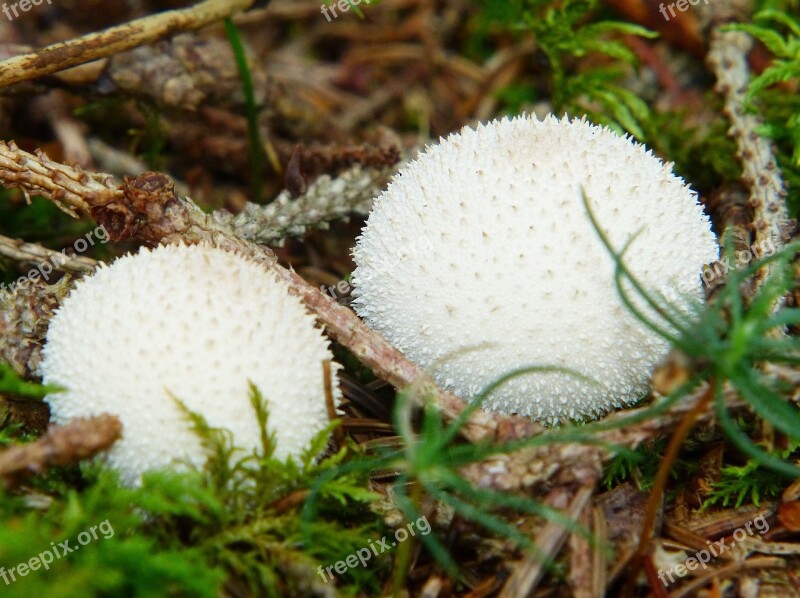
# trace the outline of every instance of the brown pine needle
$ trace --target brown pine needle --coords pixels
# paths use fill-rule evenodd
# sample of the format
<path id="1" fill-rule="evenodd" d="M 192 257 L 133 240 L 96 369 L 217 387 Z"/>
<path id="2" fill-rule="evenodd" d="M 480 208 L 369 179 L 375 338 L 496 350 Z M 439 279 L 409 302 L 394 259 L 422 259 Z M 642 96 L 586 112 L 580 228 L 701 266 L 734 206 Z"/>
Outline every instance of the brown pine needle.
<path id="1" fill-rule="evenodd" d="M 638 549 L 632 560 L 630 573 L 621 595 L 626 596 L 632 596 L 639 570 L 650 549 L 651 537 L 658 510 L 663 498 L 669 474 L 677 458 L 687 436 L 698 418 L 704 413 L 714 395 L 715 383 L 712 378 L 701 398 L 695 405 L 682 419 L 672 436 L 655 477 L 644 515 Z"/>

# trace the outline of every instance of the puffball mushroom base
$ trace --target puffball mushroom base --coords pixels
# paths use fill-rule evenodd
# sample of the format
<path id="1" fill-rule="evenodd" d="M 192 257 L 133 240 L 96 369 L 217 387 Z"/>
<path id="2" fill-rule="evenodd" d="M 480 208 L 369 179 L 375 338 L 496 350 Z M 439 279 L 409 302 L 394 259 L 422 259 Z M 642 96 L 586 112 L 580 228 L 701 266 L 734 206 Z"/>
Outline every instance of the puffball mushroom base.
<path id="1" fill-rule="evenodd" d="M 186 416 L 174 399 L 179 399 L 190 411 L 201 414 L 211 426 L 230 430 L 234 445 L 250 453 L 261 448 L 260 430 L 250 398 L 250 381 L 262 392 L 269 408 L 268 428 L 276 435 L 275 457 L 298 456 L 328 423 L 322 361 L 333 358 L 326 340 L 298 299 L 289 295 L 287 287 L 257 263 L 215 247 L 164 246 L 120 258 L 79 283 L 54 316 L 47 335 L 42 368 L 45 383 L 68 389 L 48 396 L 54 422 L 63 423 L 75 418 L 110 413 L 122 419 L 124 435 L 107 454 L 107 464 L 119 471 L 124 484 L 137 485 L 144 470 L 189 464 L 201 468 L 208 459 Z"/>
<path id="2" fill-rule="evenodd" d="M 541 122 L 534 117 L 504 119 L 451 135 L 406 166 L 377 200 L 354 252 L 355 309 L 362 318 L 418 365 L 433 372 L 439 384 L 469 400 L 507 372 L 529 366 L 557 366 L 583 375 L 594 382 L 562 372 L 530 372 L 513 378 L 490 393 L 484 405 L 495 412 L 523 414 L 552 425 L 567 419 L 594 418 L 636 401 L 647 393 L 650 372 L 669 350 L 667 342 L 640 323 L 621 303 L 614 282 L 614 263 L 591 224 L 583 203 L 582 188 L 613 247 L 621 248 L 638 232 L 624 260 L 643 285 L 687 309 L 689 298 L 701 298 L 701 266 L 718 258 L 718 244 L 694 192 L 665 164 L 640 144 L 583 120 L 569 120 L 549 116 Z"/>

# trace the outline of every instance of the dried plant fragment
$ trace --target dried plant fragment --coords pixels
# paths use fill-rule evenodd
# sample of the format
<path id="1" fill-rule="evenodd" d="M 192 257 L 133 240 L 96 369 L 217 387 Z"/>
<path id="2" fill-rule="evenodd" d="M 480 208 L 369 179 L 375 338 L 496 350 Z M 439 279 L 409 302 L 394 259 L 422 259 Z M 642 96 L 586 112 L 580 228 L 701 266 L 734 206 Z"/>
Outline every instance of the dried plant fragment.
<path id="1" fill-rule="evenodd" d="M 728 133 L 736 139 L 739 158 L 742 162 L 744 183 L 749 187 L 749 204 L 754 213 L 753 230 L 755 246 L 771 248 L 773 252 L 781 247 L 793 232 L 794 226 L 789 218 L 785 199 L 786 195 L 780 170 L 775 160 L 770 142 L 759 135 L 756 131 L 761 122 L 757 116 L 745 112 L 745 99 L 749 77 L 747 54 L 752 45 L 752 40 L 748 34 L 737 31 L 723 31 L 715 29 L 712 35 L 712 43 L 707 59 L 717 78 L 716 90 L 724 95 L 725 103 L 724 111 L 732 123 Z M 757 289 L 774 267 L 769 263 L 760 272 L 755 281 Z"/>
<path id="2" fill-rule="evenodd" d="M 56 284 L 48 285 L 41 279 L 33 281 L 11 294 L 0 300 L 0 357 L 11 366 L 16 373 L 22 377 L 28 379 L 39 377 L 42 358 L 41 352 L 50 320 L 63 299 L 69 294 L 73 280 L 70 276 L 65 276 Z"/>
<path id="3" fill-rule="evenodd" d="M 14 446 L 0 453 L 0 479 L 12 482 L 30 473 L 42 473 L 50 467 L 71 465 L 92 457 L 110 448 L 121 435 L 122 426 L 117 418 L 105 414 L 96 417 L 76 420 L 65 426 L 51 426 L 45 436 L 32 443 Z"/>
<path id="4" fill-rule="evenodd" d="M 182 34 L 171 39 L 118 54 L 110 59 L 105 76 L 112 89 L 103 86 L 103 91 L 148 98 L 160 106 L 195 111 L 200 105 L 211 105 L 223 107 L 242 107 L 245 103 L 241 82 L 229 41 L 213 37 L 201 37 L 191 34 Z M 266 76 L 259 64 L 251 60 L 250 69 L 256 95 L 256 101 L 261 105 L 266 95 Z"/>

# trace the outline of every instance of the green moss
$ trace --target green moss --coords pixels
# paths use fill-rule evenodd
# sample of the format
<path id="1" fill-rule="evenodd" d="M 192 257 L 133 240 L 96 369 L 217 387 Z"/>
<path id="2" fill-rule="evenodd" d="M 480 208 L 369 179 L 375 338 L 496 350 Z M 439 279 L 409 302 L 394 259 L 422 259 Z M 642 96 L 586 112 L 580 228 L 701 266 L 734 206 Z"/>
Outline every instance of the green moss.
<path id="1" fill-rule="evenodd" d="M 122 595 L 139 596 L 218 596 L 225 582 L 253 596 L 303 596 L 322 586 L 316 567 L 341 560 L 380 535 L 381 519 L 367 507 L 377 496 L 366 489 L 366 474 L 337 475 L 319 489 L 320 515 L 301 530 L 299 512 L 304 494 L 326 472 L 354 457 L 354 450 L 346 448 L 319 460 L 315 458 L 327 444 L 331 429 L 322 432 L 298 463 L 273 459 L 271 438 L 266 433 L 267 411 L 262 397 L 254 390 L 253 403 L 265 436 L 259 454 L 242 455 L 230 443 L 229 433 L 209 427 L 197 414 L 190 417 L 212 456 L 205 471 L 174 472 L 162 471 L 145 474 L 141 488 L 121 488 L 114 473 L 91 466 L 75 481 L 75 469 L 59 470 L 39 479 L 37 486 L 48 489 L 35 500 L 8 492 L 0 493 L 0 565 L 8 570 L 66 541 L 75 547 L 81 533 L 106 521 L 104 528 L 114 530 L 59 558 L 54 558 L 49 570 L 37 570 L 3 588 L 9 595 L 86 596 Z M 358 568 L 339 578 L 342 589 L 377 589 L 375 568 Z"/>
<path id="2" fill-rule="evenodd" d="M 636 481 L 638 486 L 642 490 L 649 490 L 658 469 L 659 462 L 664 453 L 665 443 L 662 441 L 646 443 L 631 452 L 626 452 L 616 456 L 604 470 L 603 484 L 607 489 L 611 489 L 623 482 L 630 480 Z"/>
<path id="3" fill-rule="evenodd" d="M 785 480 L 776 476 L 772 472 L 765 468 L 755 459 L 749 459 L 744 466 L 727 465 L 721 468 L 721 480 L 712 483 L 713 491 L 703 503 L 703 508 L 715 505 L 738 508 L 746 502 L 759 506 L 761 499 L 765 497 L 776 497 L 783 491 L 786 485 Z M 788 458 L 797 448 L 796 444 L 789 450 L 780 451 L 778 456 L 782 458 Z"/>

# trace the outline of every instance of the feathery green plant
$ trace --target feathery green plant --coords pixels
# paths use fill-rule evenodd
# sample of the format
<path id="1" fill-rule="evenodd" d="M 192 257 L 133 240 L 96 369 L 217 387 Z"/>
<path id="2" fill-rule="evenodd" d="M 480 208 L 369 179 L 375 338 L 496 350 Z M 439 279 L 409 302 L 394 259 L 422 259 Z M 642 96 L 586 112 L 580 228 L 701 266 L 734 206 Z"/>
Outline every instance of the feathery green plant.
<path id="1" fill-rule="evenodd" d="M 636 65 L 637 56 L 620 40 L 606 38 L 610 34 L 623 34 L 654 38 L 657 34 L 632 23 L 606 20 L 590 23 L 590 14 L 600 6 L 599 0 L 564 0 L 555 4 L 550 0 L 512 0 L 501 3 L 482 0 L 488 18 L 532 33 L 540 50 L 547 59 L 551 83 L 551 101 L 554 112 L 560 114 L 564 112 L 577 116 L 587 114 L 592 121 L 607 125 L 619 132 L 628 132 L 641 140 L 645 138 L 645 123 L 652 120 L 649 106 L 633 92 L 617 83 L 623 73 L 620 64 Z M 578 68 L 578 60 L 591 54 L 604 57 L 610 64 L 583 69 Z"/>
<path id="2" fill-rule="evenodd" d="M 149 479 L 140 490 L 119 488 L 115 475 L 104 471 L 83 490 L 69 488 L 54 501 L 39 495 L 37 508 L 31 508 L 31 498 L 19 497 L 0 490 L 0 567 L 5 576 L 0 579 L 0 588 L 4 596 L 51 596 L 59 598 L 100 595 L 155 596 L 197 595 L 214 598 L 224 579 L 223 570 L 209 564 L 199 548 L 181 544 L 177 537 L 164 546 L 143 531 L 161 518 L 148 521 L 140 503 L 152 508 L 155 502 L 164 513 L 179 497 L 167 492 L 167 488 L 178 488 L 177 480 L 155 482 Z M 107 532 L 83 546 L 79 545 L 77 536 L 93 527 L 102 526 Z M 22 563 L 30 563 L 32 558 L 51 560 L 46 569 L 41 565 L 21 576 L 17 567 Z M 188 495 L 182 498 L 186 503 L 207 498 Z"/>
<path id="3" fill-rule="evenodd" d="M 703 509 L 720 504 L 724 507 L 732 505 L 737 508 L 748 501 L 759 507 L 761 498 L 778 496 L 784 489 L 786 485 L 784 480 L 763 467 L 757 460 L 750 458 L 743 466 L 723 466 L 720 471 L 721 479 L 712 483 L 713 490 L 703 503 Z M 779 452 L 783 459 L 789 458 L 798 448 L 797 443 L 791 443 L 791 446 Z"/>
<path id="4" fill-rule="evenodd" d="M 729 440 L 740 450 L 764 467 L 792 478 L 800 477 L 800 468 L 780 456 L 775 456 L 758 447 L 741 429 L 730 415 L 723 390 L 726 384 L 730 384 L 758 417 L 766 421 L 791 438 L 797 436 L 800 429 L 800 411 L 780 394 L 772 381 L 758 369 L 767 362 L 791 364 L 800 363 L 800 339 L 782 334 L 786 326 L 800 324 L 800 309 L 782 306 L 781 300 L 794 285 L 792 260 L 800 248 L 800 243 L 790 244 L 770 256 L 763 257 L 741 268 L 729 270 L 727 283 L 711 303 L 703 307 L 698 301 L 688 314 L 645 289 L 626 266 L 623 257 L 633 238 L 620 251 L 613 247 L 597 221 L 586 196 L 583 203 L 601 241 L 614 258 L 616 287 L 623 303 L 643 324 L 667 340 L 690 360 L 697 371 L 690 381 L 661 403 L 662 408 L 681 398 L 704 381 L 710 384 L 718 421 Z M 768 263 L 773 263 L 773 270 L 756 295 L 745 305 L 743 292 L 752 276 Z"/>
<path id="5" fill-rule="evenodd" d="M 664 450 L 664 442 L 659 440 L 652 443 L 646 443 L 629 453 L 623 453 L 616 456 L 606 467 L 604 471 L 603 486 L 607 489 L 612 489 L 628 479 L 635 479 L 639 488 L 647 491 L 651 486 Z"/>
<path id="6" fill-rule="evenodd" d="M 262 432 L 262 445 L 257 453 L 245 454 L 233 447 L 230 432 L 211 427 L 198 414 L 188 414 L 210 457 L 205 471 L 161 471 L 144 474 L 141 488 L 121 488 L 114 473 L 94 467 L 86 469 L 83 483 L 58 486 L 58 476 L 70 474 L 62 470 L 49 474 L 50 488 L 61 488 L 63 492 L 39 498 L 43 510 L 31 509 L 30 500 L 0 491 L 0 565 L 7 570 L 50 548 L 52 543 L 75 538 L 82 531 L 107 519 L 115 536 L 95 541 L 55 561 L 49 570 L 33 572 L 6 587 L 0 577 L 0 589 L 12 595 L 84 596 L 89 595 L 172 596 L 184 595 L 218 596 L 224 584 L 235 593 L 273 597 L 325 593 L 325 587 L 316 570 L 320 563 L 337 562 L 377 537 L 381 526 L 380 518 L 367 508 L 376 496 L 366 488 L 367 474 L 356 471 L 331 478 L 321 485 L 316 481 L 351 456 L 354 451 L 346 447 L 331 455 L 318 458 L 327 445 L 331 428 L 321 431 L 298 462 L 273 458 L 274 441 L 267 430 L 268 411 L 261 395 L 253 388 L 251 401 Z M 377 590 L 374 569 L 353 569 L 340 579 L 342 593 Z M 299 512 L 306 493 L 313 484 L 317 491 L 320 517 L 306 524 L 301 534 Z"/>
<path id="7" fill-rule="evenodd" d="M 413 388 L 400 391 L 394 413 L 394 426 L 402 441 L 402 448 L 377 450 L 375 455 L 348 463 L 323 475 L 317 482 L 319 488 L 313 487 L 304 508 L 304 522 L 309 523 L 314 520 L 321 488 L 336 476 L 360 470 L 389 470 L 397 473 L 394 483 L 394 502 L 403 512 L 407 521 L 414 521 L 423 516 L 421 505 L 426 498 L 451 508 L 455 513 L 506 540 L 511 540 L 520 548 L 537 553 L 534 541 L 505 519 L 502 514 L 511 512 L 526 515 L 534 515 L 559 524 L 569 531 L 578 533 L 594 541 L 589 532 L 561 512 L 532 497 L 475 486 L 461 474 L 460 469 L 498 453 L 510 453 L 522 448 L 562 442 L 596 442 L 591 438 L 575 430 L 562 433 L 556 438 L 547 435 L 499 444 L 458 442 L 457 435 L 470 417 L 496 388 L 514 377 L 535 371 L 576 373 L 561 368 L 532 366 L 512 371 L 491 383 L 451 422 L 445 423 L 439 409 L 428 402 L 422 412 L 422 419 L 418 429 L 413 424 Z M 420 541 L 446 572 L 454 579 L 461 578 L 457 563 L 437 535 L 432 533 L 419 537 Z M 399 566 L 395 565 L 395 588 L 400 588 L 405 569 L 402 564 L 410 554 L 411 542 L 400 544 L 398 551 Z M 548 567 L 554 564 L 541 555 Z"/>

